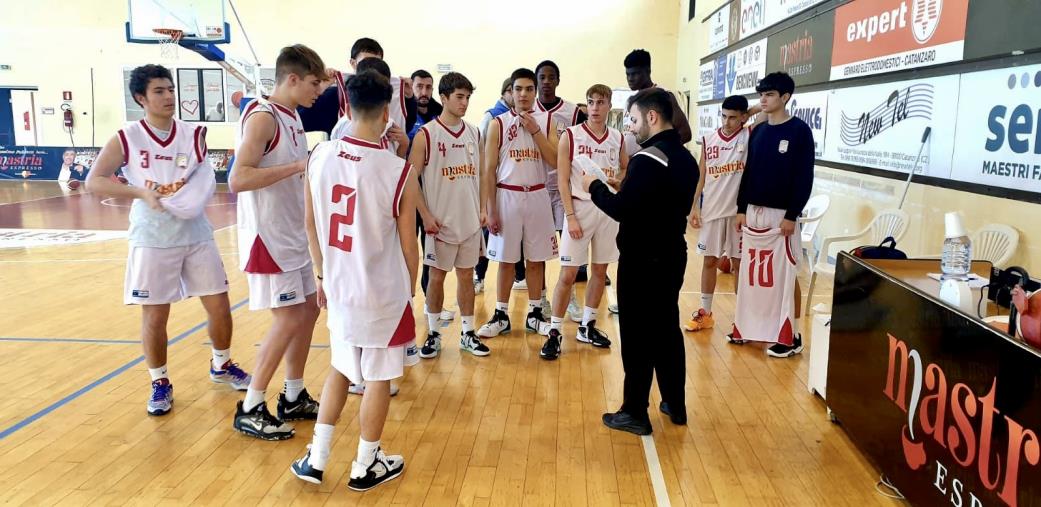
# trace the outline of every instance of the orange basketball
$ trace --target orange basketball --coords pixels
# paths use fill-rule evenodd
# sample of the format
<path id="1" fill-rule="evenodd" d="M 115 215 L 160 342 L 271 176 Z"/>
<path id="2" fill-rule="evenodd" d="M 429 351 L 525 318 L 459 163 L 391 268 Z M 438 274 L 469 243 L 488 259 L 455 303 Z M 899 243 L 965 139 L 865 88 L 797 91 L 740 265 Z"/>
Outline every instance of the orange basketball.
<path id="1" fill-rule="evenodd" d="M 79 186 L 81 185 L 80 181 L 76 180 L 70 180 L 68 183 L 68 188 L 71 190 L 76 190 L 81 187 Z"/>
<path id="2" fill-rule="evenodd" d="M 718 264 L 718 268 L 720 272 L 727 273 L 731 273 L 732 269 L 730 258 L 728 256 L 724 256 L 720 258 Z"/>
<path id="3" fill-rule="evenodd" d="M 243 93 L 240 91 L 235 91 L 231 96 L 231 101 L 232 105 L 236 108 L 240 107 L 240 103 L 243 97 Z"/>

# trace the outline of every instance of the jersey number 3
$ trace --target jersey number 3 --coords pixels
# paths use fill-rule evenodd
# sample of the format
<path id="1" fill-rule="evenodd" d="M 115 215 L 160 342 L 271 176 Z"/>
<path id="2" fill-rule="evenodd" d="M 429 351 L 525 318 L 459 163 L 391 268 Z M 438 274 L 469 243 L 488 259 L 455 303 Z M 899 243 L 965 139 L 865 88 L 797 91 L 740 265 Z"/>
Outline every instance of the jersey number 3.
<path id="1" fill-rule="evenodd" d="M 774 250 L 765 250 L 749 249 L 748 286 L 756 286 L 758 281 L 759 286 L 765 288 L 770 288 L 774 285 L 773 262 Z"/>
<path id="2" fill-rule="evenodd" d="M 334 185 L 331 198 L 332 203 L 336 204 L 340 202 L 342 198 L 346 196 L 347 200 L 345 214 L 332 214 L 330 218 L 329 245 L 345 252 L 352 252 L 353 237 L 345 234 L 341 237 L 339 233 L 340 225 L 353 225 L 355 210 L 357 199 L 357 193 L 355 189 L 342 185 Z"/>

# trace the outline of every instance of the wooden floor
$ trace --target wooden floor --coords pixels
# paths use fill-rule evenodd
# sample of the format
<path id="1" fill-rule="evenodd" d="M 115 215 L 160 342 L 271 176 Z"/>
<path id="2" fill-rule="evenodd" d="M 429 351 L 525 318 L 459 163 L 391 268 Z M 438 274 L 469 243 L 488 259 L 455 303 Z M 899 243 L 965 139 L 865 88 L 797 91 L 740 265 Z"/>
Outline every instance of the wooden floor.
<path id="1" fill-rule="evenodd" d="M 126 240 L 0 250 L 0 405 L 0 503 L 29 505 L 340 504 L 476 505 L 503 504 L 562 505 L 891 505 L 873 488 L 878 476 L 838 426 L 828 422 L 823 402 L 805 389 L 808 353 L 786 360 L 769 359 L 758 346 L 733 347 L 724 342 L 735 304 L 732 276 L 721 276 L 715 304 L 717 329 L 686 336 L 688 426 L 674 426 L 652 410 L 653 438 L 610 431 L 600 423 L 600 414 L 619 407 L 623 374 L 617 345 L 605 351 L 574 342 L 575 324 L 566 323 L 564 352 L 559 361 L 546 362 L 537 357 L 543 338 L 518 331 L 487 341 L 493 355 L 478 359 L 447 345 L 442 355 L 408 370 L 392 403 L 382 445 L 390 452 L 406 456 L 404 476 L 363 495 L 344 488 L 357 441 L 359 397 L 351 396 L 339 425 L 324 484 L 317 486 L 297 480 L 287 470 L 311 439 L 312 423 L 298 423 L 295 439 L 276 443 L 253 440 L 230 429 L 238 393 L 208 381 L 209 348 L 201 305 L 193 299 L 173 305 L 170 327 L 169 367 L 176 394 L 175 410 L 157 419 L 144 413 L 150 385 L 138 340 L 139 309 L 122 305 Z M 94 196 L 64 197 L 54 183 L 0 182 L 0 221 L 28 228 L 66 227 L 72 214 L 105 214 L 109 219 L 79 218 L 93 228 L 125 228 L 126 207 L 99 207 Z M 226 205 L 209 210 L 229 275 L 235 323 L 233 357 L 249 370 L 271 317 L 265 312 L 248 312 L 246 280 L 236 268 L 234 206 Z M 328 332 L 320 318 L 305 380 L 316 398 L 329 368 Z M 680 304 L 684 315 L 697 308 L 700 259 L 692 255 Z M 477 301 L 477 321 L 484 322 L 493 306 L 494 282 Z M 510 311 L 514 322 L 522 322 L 526 296 L 515 291 Z M 600 324 L 618 344 L 617 318 L 602 318 Z M 458 319 L 442 332 L 450 345 L 459 332 Z M 551 262 L 550 279 L 555 281 L 558 265 Z M 277 392 L 281 371 L 269 392 Z M 654 387 L 652 408 L 660 401 Z"/>

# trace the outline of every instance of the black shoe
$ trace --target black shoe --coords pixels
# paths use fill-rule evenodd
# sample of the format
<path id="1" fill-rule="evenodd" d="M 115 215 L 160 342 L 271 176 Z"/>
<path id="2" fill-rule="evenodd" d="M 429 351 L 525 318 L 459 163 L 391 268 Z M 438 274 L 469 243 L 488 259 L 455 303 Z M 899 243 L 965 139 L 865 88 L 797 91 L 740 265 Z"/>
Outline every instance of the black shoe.
<path id="1" fill-rule="evenodd" d="M 548 332 L 548 336 L 540 352 L 540 358 L 547 360 L 554 360 L 558 358 L 561 352 L 562 334 L 556 329 L 552 329 Z"/>
<path id="2" fill-rule="evenodd" d="M 437 357 L 441 348 L 441 336 L 439 332 L 434 331 L 429 333 L 424 344 L 420 349 L 419 355 L 421 358 L 428 359 Z"/>
<path id="3" fill-rule="evenodd" d="M 579 326 L 576 338 L 577 340 L 584 343 L 589 343 L 598 348 L 610 348 L 611 342 L 604 333 L 595 327 L 595 320 L 591 320 L 586 326 Z"/>
<path id="4" fill-rule="evenodd" d="M 576 276 L 575 282 L 588 282 L 588 270 L 587 265 L 579 266 Z"/>
<path id="5" fill-rule="evenodd" d="M 673 410 L 667 402 L 662 401 L 659 408 L 661 412 L 669 416 L 672 423 L 678 425 L 686 425 L 687 421 L 687 417 L 685 409 Z"/>
<path id="6" fill-rule="evenodd" d="M 296 401 L 292 402 L 288 401 L 283 391 L 279 396 L 276 410 L 279 418 L 283 421 L 304 420 L 317 420 L 319 409 L 319 403 L 310 396 L 308 392 L 304 388 L 299 394 Z"/>
<path id="7" fill-rule="evenodd" d="M 621 410 L 614 413 L 605 413 L 602 417 L 603 423 L 608 427 L 612 429 L 629 432 L 638 435 L 649 435 L 653 432 L 649 421 L 642 421 L 635 418 L 629 414 Z"/>
<path id="8" fill-rule="evenodd" d="M 790 346 L 777 343 L 767 349 L 767 355 L 771 357 L 780 358 L 786 358 L 801 353 L 803 349 L 801 334 L 797 334 L 793 340 L 793 345 Z"/>
<path id="9" fill-rule="evenodd" d="M 243 402 L 239 400 L 233 423 L 234 429 L 248 436 L 270 441 L 287 439 L 294 436 L 293 428 L 273 416 L 266 407 L 266 403 L 262 402 L 248 412 L 243 411 Z"/>
<path id="10" fill-rule="evenodd" d="M 291 472 L 299 479 L 315 484 L 320 484 L 322 481 L 324 472 L 315 468 L 310 465 L 309 460 L 311 452 L 309 444 L 308 450 L 304 457 L 293 462 L 291 466 Z"/>
<path id="11" fill-rule="evenodd" d="M 610 278 L 609 275 L 605 275 L 605 286 L 611 286 L 612 283 Z"/>
<path id="12" fill-rule="evenodd" d="M 486 356 L 490 354 L 490 349 L 480 341 L 475 332 L 471 331 L 461 333 L 460 346 L 461 350 L 467 351 L 476 356 L 481 357 Z"/>
<path id="13" fill-rule="evenodd" d="M 540 307 L 536 307 L 526 315 L 525 326 L 526 330 L 532 332 L 540 334 L 544 334 L 548 333 L 548 328 L 549 324 L 546 320 L 542 313 L 542 309 Z"/>
<path id="14" fill-rule="evenodd" d="M 366 470 L 366 474 L 362 477 L 351 477 L 347 484 L 348 488 L 355 491 L 366 491 L 384 482 L 394 479 L 402 473 L 404 468 L 404 461 L 403 457 L 398 455 L 392 456 L 386 456 L 381 449 L 379 449 L 373 462 Z M 352 472 L 355 467 L 362 466 L 355 462 L 352 465 Z"/>

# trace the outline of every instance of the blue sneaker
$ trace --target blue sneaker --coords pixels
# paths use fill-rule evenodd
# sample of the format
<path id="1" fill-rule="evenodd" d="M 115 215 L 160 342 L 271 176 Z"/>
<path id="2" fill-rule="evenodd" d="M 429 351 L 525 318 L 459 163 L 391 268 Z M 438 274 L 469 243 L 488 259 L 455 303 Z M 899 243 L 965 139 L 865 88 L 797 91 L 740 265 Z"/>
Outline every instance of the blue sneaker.
<path id="1" fill-rule="evenodd" d="M 148 415 L 159 416 L 169 413 L 172 408 L 173 399 L 173 389 L 172 385 L 168 379 L 165 378 L 152 381 L 152 394 L 147 407 Z"/>
<path id="2" fill-rule="evenodd" d="M 309 462 L 311 454 L 310 444 L 308 447 L 307 453 L 301 458 L 293 462 L 291 466 L 291 472 L 299 479 L 315 484 L 321 484 L 323 477 L 323 470 L 315 469 Z"/>
<path id="3" fill-rule="evenodd" d="M 211 363 L 210 369 L 210 377 L 212 382 L 227 384 L 239 391 L 246 391 L 251 381 L 251 376 L 240 368 L 237 364 L 229 360 L 223 365 L 221 370 L 214 370 Z"/>

